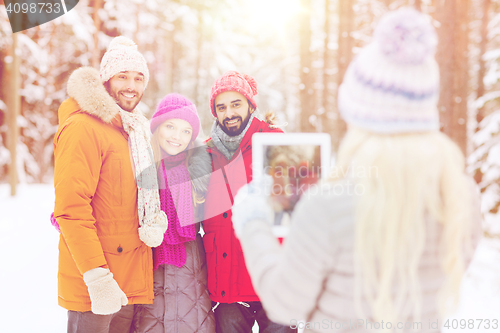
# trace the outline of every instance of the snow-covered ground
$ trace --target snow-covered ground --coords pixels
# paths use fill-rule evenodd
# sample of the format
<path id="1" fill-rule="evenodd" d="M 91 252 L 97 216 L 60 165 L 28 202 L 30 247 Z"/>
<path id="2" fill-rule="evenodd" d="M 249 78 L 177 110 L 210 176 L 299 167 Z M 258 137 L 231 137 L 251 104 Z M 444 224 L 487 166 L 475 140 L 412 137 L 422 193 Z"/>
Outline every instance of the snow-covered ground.
<path id="1" fill-rule="evenodd" d="M 49 217 L 54 204 L 53 184 L 42 184 L 20 185 L 16 197 L 10 197 L 10 187 L 6 184 L 0 184 L 0 312 L 1 316 L 0 331 L 7 333 L 62 333 L 66 331 L 66 311 L 57 305 L 57 249 L 59 234 L 50 224 Z M 460 327 L 461 319 L 466 319 L 469 326 L 474 319 L 474 328 L 463 330 L 470 332 L 489 332 L 500 331 L 500 239 L 482 239 L 462 285 L 462 299 L 456 315 L 450 318 L 450 329 L 443 329 L 443 332 L 453 332 L 462 331 L 451 326 Z M 498 328 L 494 329 L 493 319 L 498 319 Z M 485 319 L 490 319 L 490 329 L 485 326 Z M 478 329 L 478 323 L 483 318 L 482 327 Z"/>
<path id="2" fill-rule="evenodd" d="M 52 184 L 41 184 L 19 185 L 16 197 L 10 197 L 10 187 L 5 184 L 0 184 L 0 313 L 2 318 L 0 331 L 7 333 L 29 332 L 46 333 L 61 333 L 66 331 L 67 312 L 57 305 L 57 266 L 59 234 L 51 224 L 49 219 L 54 206 L 54 193 Z"/>
<path id="3" fill-rule="evenodd" d="M 500 332 L 500 239 L 484 238 L 480 241 L 461 287 L 461 300 L 456 314 L 450 317 L 448 323 L 450 327 L 447 329 L 443 328 L 443 332 Z M 461 326 L 469 326 L 465 329 L 461 329 Z"/>

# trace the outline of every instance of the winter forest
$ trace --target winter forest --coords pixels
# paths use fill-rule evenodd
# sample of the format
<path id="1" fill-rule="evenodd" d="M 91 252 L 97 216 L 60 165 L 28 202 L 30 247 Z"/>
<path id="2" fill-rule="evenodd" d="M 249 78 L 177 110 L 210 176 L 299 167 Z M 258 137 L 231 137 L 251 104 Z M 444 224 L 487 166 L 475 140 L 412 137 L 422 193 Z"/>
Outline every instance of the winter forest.
<path id="1" fill-rule="evenodd" d="M 80 0 L 76 7 L 61 17 L 37 27 L 12 34 L 3 0 L 0 7 L 0 183 L 8 183 L 16 173 L 19 183 L 51 183 L 53 176 L 53 136 L 57 129 L 57 111 L 60 104 L 68 96 L 65 90 L 67 78 L 73 70 L 81 66 L 97 67 L 111 39 L 121 34 L 133 39 L 146 58 L 152 77 L 140 105 L 146 116 L 150 116 L 159 100 L 169 92 L 178 92 L 190 98 L 197 105 L 205 134 L 209 133 L 212 118 L 209 106 L 210 88 L 215 79 L 227 70 L 234 69 L 254 76 L 258 83 L 258 104 L 261 112 L 273 110 L 286 132 L 329 132 L 332 138 L 332 147 L 337 148 L 346 128 L 337 111 L 337 90 L 347 66 L 360 47 L 369 42 L 373 28 L 382 14 L 402 6 L 411 5 L 432 17 L 440 40 L 437 53 L 441 74 L 441 97 L 439 106 L 442 131 L 449 135 L 468 156 L 468 169 L 480 186 L 482 197 L 482 209 L 487 222 L 499 217 L 500 197 L 500 0 L 165 0 Z M 500 232 L 489 222 L 487 232 L 492 235 Z M 19 115 L 15 115 L 16 99 L 20 100 Z M 15 159 L 16 169 L 11 168 Z M 16 67 L 16 58 L 21 59 Z"/>

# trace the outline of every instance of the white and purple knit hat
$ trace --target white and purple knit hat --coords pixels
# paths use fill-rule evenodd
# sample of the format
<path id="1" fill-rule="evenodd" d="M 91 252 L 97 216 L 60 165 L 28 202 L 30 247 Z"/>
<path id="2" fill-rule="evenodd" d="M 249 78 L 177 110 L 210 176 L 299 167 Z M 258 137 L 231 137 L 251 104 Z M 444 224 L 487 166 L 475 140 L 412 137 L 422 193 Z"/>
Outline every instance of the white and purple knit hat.
<path id="1" fill-rule="evenodd" d="M 380 133 L 397 133 L 439 130 L 439 118 L 437 106 L 439 95 L 439 68 L 434 56 L 437 44 L 437 35 L 428 17 L 412 8 L 405 7 L 389 13 L 382 18 L 375 31 L 373 42 L 363 48 L 357 57 L 352 61 L 347 70 L 343 82 L 339 88 L 338 99 L 339 110 L 345 122 L 370 131 Z"/>
<path id="2" fill-rule="evenodd" d="M 112 40 L 107 50 L 102 59 L 100 66 L 100 76 L 103 83 L 107 81 L 117 74 L 124 71 L 133 71 L 141 73 L 144 75 L 144 89 L 147 85 L 149 80 L 149 72 L 146 61 L 142 54 L 138 51 L 137 46 L 133 41 L 126 37 L 118 36 Z"/>

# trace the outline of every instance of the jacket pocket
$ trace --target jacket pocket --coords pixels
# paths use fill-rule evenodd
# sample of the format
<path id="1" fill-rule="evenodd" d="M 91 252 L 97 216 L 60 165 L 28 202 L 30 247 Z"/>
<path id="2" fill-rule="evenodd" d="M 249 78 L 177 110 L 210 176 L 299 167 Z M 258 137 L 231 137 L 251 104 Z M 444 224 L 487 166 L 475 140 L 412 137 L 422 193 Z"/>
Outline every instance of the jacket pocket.
<path id="1" fill-rule="evenodd" d="M 113 235 L 99 236 L 99 237 L 103 251 L 106 253 L 117 255 L 124 255 L 140 246 L 144 243 L 140 239 L 137 233 L 131 233 L 129 234 Z"/>
<path id="2" fill-rule="evenodd" d="M 147 282 L 153 274 L 151 251 L 139 238 L 137 233 L 131 234 L 107 236 L 100 237 L 101 242 L 104 254 L 110 270 L 120 287 L 127 296 L 136 296 L 147 295 Z"/>
<path id="3" fill-rule="evenodd" d="M 237 246 L 237 252 L 236 250 L 238 263 L 237 270 L 237 275 L 238 277 L 236 285 L 237 285 L 237 294 L 241 296 L 257 296 L 255 291 L 248 271 L 245 262 L 244 254 L 241 246 Z"/>
<path id="4" fill-rule="evenodd" d="M 214 251 L 214 247 L 215 235 L 214 233 L 208 233 L 203 236 L 203 240 L 204 248 L 206 253 L 210 253 Z"/>
<path id="5" fill-rule="evenodd" d="M 208 276 L 208 290 L 211 295 L 215 295 L 217 286 L 216 283 L 217 279 L 216 274 L 216 270 L 217 260 L 215 248 L 215 233 L 206 233 L 203 237 L 203 243 L 206 255 L 207 270 Z"/>

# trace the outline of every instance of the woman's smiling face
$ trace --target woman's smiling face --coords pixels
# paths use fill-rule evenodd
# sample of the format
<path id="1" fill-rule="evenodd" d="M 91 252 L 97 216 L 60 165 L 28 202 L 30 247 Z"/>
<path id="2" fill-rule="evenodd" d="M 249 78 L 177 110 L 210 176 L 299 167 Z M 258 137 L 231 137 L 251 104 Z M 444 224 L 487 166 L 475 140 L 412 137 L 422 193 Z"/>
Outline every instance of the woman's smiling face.
<path id="1" fill-rule="evenodd" d="M 193 130 L 191 125 L 186 121 L 182 119 L 168 119 L 160 125 L 158 134 L 159 144 L 162 150 L 167 154 L 173 156 L 183 152 L 191 141 Z"/>

